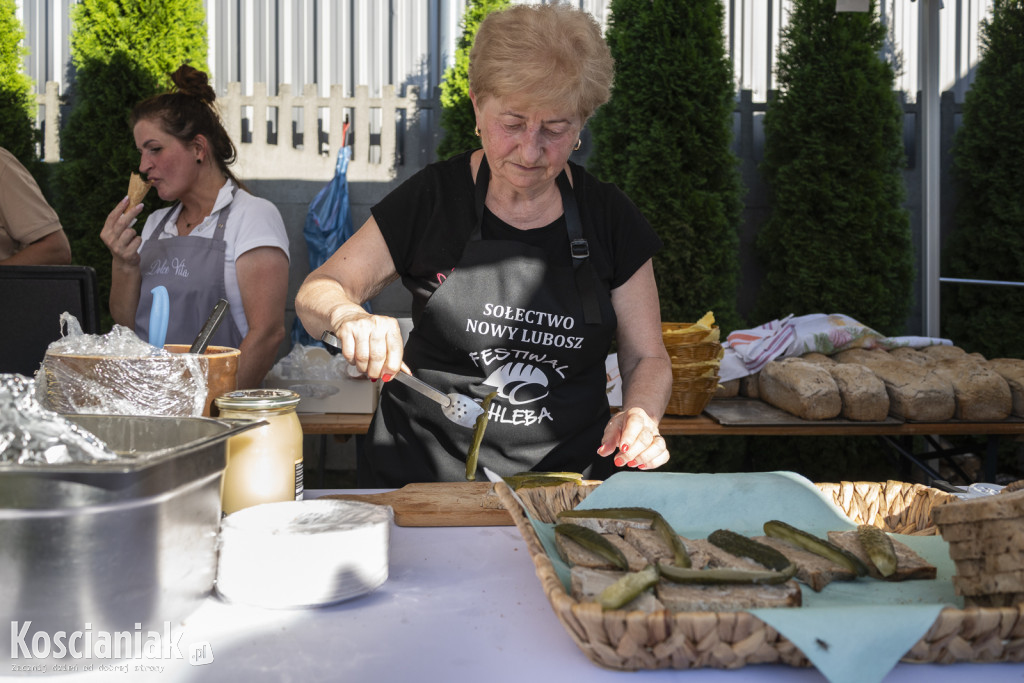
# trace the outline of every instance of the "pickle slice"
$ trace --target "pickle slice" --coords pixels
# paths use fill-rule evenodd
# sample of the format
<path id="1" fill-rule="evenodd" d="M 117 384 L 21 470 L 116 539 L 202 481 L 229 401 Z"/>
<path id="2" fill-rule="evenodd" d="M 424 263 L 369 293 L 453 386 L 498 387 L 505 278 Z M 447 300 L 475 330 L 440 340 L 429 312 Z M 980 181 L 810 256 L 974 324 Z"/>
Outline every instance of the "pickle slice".
<path id="1" fill-rule="evenodd" d="M 764 532 L 768 536 L 781 539 L 827 559 L 854 572 L 859 576 L 867 575 L 867 568 L 857 556 L 825 539 L 816 536 L 779 520 L 770 520 L 763 525 Z"/>
<path id="2" fill-rule="evenodd" d="M 514 490 L 544 486 L 555 486 L 570 482 L 582 483 L 582 475 L 577 473 L 565 472 L 531 472 L 527 471 L 504 477 L 504 481 Z"/>
<path id="3" fill-rule="evenodd" d="M 653 565 L 647 565 L 644 569 L 638 572 L 632 572 L 628 573 L 606 588 L 600 593 L 597 600 L 603 609 L 607 610 L 620 608 L 628 603 L 656 584 L 659 578 L 659 570 Z"/>
<path id="4" fill-rule="evenodd" d="M 867 555 L 883 577 L 888 577 L 895 573 L 898 561 L 891 538 L 879 528 L 871 525 L 862 524 L 858 526 L 858 537 Z"/>
<path id="5" fill-rule="evenodd" d="M 696 569 L 676 567 L 672 565 L 663 564 L 658 567 L 661 576 L 671 582 L 683 584 L 758 584 L 767 585 L 784 583 L 796 575 L 797 568 L 790 563 L 783 571 L 767 570 L 762 571 L 727 568 Z"/>
<path id="6" fill-rule="evenodd" d="M 584 548 L 600 556 L 621 570 L 628 570 L 628 562 L 621 550 L 600 534 L 588 528 L 569 523 L 555 525 L 554 532 L 567 538 Z M 567 558 L 562 558 L 568 562 Z"/>
<path id="7" fill-rule="evenodd" d="M 497 394 L 497 392 L 491 392 L 482 400 L 481 407 L 483 412 L 476 418 L 473 439 L 469 450 L 467 454 L 466 465 L 466 472 L 465 476 L 467 480 L 472 481 L 476 480 L 476 472 L 480 449 L 488 421 L 488 412 L 491 401 Z"/>
<path id="8" fill-rule="evenodd" d="M 734 555 L 746 557 L 759 563 L 770 569 L 781 572 L 791 566 L 789 559 L 776 549 L 727 529 L 720 529 L 711 533 L 707 540 L 716 546 Z"/>
<path id="9" fill-rule="evenodd" d="M 691 567 L 691 560 L 684 544 L 679 536 L 661 514 L 652 509 L 639 507 L 624 507 L 620 508 L 604 508 L 563 510 L 557 514 L 557 520 L 576 518 L 599 518 L 620 520 L 641 519 L 651 520 L 653 529 L 659 532 L 672 549 L 674 564 L 681 567 Z"/>

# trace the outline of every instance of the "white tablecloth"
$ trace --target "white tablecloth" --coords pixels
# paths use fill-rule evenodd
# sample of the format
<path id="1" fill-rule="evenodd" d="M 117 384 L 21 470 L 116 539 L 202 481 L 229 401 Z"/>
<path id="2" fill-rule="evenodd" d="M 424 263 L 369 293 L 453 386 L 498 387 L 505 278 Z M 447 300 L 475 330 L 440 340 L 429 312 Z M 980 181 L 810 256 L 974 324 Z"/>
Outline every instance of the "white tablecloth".
<path id="1" fill-rule="evenodd" d="M 575 645 L 552 611 L 538 581 L 527 549 L 515 527 L 429 528 L 392 527 L 390 577 L 378 591 L 335 606 L 307 610 L 277 611 L 226 604 L 212 597 L 180 626 L 180 648 L 186 659 L 112 662 L 128 668 L 119 678 L 110 672 L 48 674 L 46 680 L 178 682 L 331 681 L 354 683 L 485 681 L 489 683 L 537 683 L 572 681 L 630 683 L 660 683 L 819 682 L 825 680 L 816 670 L 760 665 L 729 671 L 712 670 L 620 672 L 603 669 L 590 661 Z M 975 680 L 991 682 L 1024 680 L 1023 664 L 989 664 L 923 665 L 900 664 L 885 681 L 967 682 Z M 187 660 L 191 648 L 205 646 L 203 657 L 213 662 L 193 666 Z M 163 671 L 136 671 L 137 666 L 164 666 Z M 33 674 L 17 674 L 17 680 L 41 680 Z M 308 499 L 335 491 L 307 491 Z M 5 669 L 0 678 L 15 676 Z"/>

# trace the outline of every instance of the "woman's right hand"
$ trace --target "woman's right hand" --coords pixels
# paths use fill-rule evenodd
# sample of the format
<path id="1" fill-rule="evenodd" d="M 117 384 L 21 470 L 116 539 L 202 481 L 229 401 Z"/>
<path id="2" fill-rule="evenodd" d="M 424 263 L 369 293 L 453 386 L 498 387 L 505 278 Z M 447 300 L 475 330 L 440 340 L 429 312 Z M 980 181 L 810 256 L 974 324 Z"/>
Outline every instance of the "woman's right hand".
<path id="1" fill-rule="evenodd" d="M 398 321 L 393 317 L 369 314 L 360 306 L 353 306 L 358 310 L 336 317 L 333 332 L 340 342 L 343 355 L 349 363 L 372 380 L 381 379 L 386 382 L 403 369 L 408 370 L 402 362 L 404 347 L 402 336 Z"/>
<path id="2" fill-rule="evenodd" d="M 143 203 L 126 210 L 129 199 L 125 196 L 108 215 L 100 234 L 101 239 L 110 251 L 117 265 L 132 267 L 137 267 L 141 261 L 138 251 L 142 241 L 141 237 L 132 226 L 144 207 Z"/>

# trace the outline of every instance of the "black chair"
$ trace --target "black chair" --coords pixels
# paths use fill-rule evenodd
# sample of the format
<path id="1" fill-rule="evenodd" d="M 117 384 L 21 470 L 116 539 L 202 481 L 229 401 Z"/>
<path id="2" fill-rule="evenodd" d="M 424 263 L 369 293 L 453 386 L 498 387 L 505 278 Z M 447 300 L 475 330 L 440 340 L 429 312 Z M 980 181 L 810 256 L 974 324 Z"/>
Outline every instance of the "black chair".
<path id="1" fill-rule="evenodd" d="M 66 310 L 78 319 L 85 333 L 100 333 L 99 304 L 95 270 L 87 266 L 0 266 L 0 373 L 16 373 L 31 377 L 39 368 L 49 344 L 61 337 L 60 316 Z"/>

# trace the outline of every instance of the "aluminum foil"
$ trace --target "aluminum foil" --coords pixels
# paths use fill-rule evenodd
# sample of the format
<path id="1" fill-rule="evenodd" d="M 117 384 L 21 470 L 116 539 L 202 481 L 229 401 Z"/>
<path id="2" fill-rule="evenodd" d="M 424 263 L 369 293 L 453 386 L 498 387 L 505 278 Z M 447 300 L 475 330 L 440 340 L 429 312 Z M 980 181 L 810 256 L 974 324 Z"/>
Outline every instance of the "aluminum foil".
<path id="1" fill-rule="evenodd" d="M 34 380 L 18 374 L 0 374 L 0 464 L 51 464 L 86 463 L 115 460 L 119 457 L 94 435 L 58 414 L 43 407 L 35 398 Z"/>

